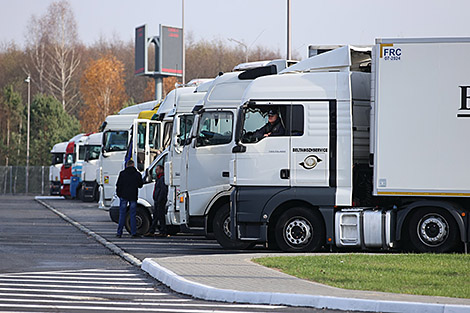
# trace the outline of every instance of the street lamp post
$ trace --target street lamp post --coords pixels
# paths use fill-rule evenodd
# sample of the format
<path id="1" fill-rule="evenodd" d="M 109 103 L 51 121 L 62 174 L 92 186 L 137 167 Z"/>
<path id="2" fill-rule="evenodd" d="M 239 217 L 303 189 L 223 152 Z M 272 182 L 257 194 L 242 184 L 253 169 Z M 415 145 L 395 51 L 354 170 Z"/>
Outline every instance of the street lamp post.
<path id="1" fill-rule="evenodd" d="M 239 45 L 244 47 L 245 51 L 245 62 L 248 62 L 248 46 L 244 43 L 235 39 L 231 38 L 228 38 L 228 40 L 236 43 L 239 44 Z"/>
<path id="2" fill-rule="evenodd" d="M 28 76 L 25 80 L 25 81 L 28 85 L 28 92 L 27 113 L 27 141 L 26 162 L 26 185 L 25 183 L 26 194 L 29 193 L 29 168 L 30 148 L 30 85 L 31 79 L 29 75 Z"/>
<path id="3" fill-rule="evenodd" d="M 289 60 L 291 59 L 291 1 L 289 0 L 287 0 L 287 56 L 286 54 L 287 60 Z"/>

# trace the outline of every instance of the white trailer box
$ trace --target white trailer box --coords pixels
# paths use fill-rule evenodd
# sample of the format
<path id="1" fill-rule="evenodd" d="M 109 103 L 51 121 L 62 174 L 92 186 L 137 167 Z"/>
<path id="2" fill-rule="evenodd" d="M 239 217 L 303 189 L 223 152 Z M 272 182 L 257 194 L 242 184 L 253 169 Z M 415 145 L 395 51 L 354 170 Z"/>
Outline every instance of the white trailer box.
<path id="1" fill-rule="evenodd" d="M 470 38 L 440 38 L 438 39 L 377 39 L 374 49 L 372 75 L 372 106 L 375 110 L 372 114 L 374 128 L 372 150 L 374 154 L 374 195 L 425 196 L 454 196 L 463 197 L 470 196 L 470 169 L 466 156 L 470 155 L 470 147 L 467 143 L 470 130 L 470 90 Z"/>

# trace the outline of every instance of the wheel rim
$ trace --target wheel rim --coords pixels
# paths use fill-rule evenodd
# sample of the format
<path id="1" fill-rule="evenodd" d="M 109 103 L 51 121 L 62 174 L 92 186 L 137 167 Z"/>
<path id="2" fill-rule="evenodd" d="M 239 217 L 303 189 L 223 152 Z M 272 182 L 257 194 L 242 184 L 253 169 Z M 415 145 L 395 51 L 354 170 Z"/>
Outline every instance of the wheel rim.
<path id="1" fill-rule="evenodd" d="M 231 238 L 230 223 L 230 216 L 228 216 L 224 221 L 222 226 L 224 234 L 229 238 Z"/>
<path id="2" fill-rule="evenodd" d="M 141 216 L 140 215 L 136 215 L 136 228 L 140 228 L 142 226 L 143 222 L 143 220 Z"/>
<path id="3" fill-rule="evenodd" d="M 287 223 L 285 228 L 284 235 L 285 240 L 288 245 L 294 248 L 297 248 L 308 244 L 313 234 L 313 228 L 310 222 L 304 218 L 298 217 L 294 217 Z"/>
<path id="4" fill-rule="evenodd" d="M 426 245 L 431 247 L 435 247 L 440 245 L 447 239 L 449 232 L 449 226 L 446 219 L 439 214 L 433 213 L 434 214 L 429 214 L 422 217 L 418 224 L 417 229 L 418 236 L 422 243 Z"/>

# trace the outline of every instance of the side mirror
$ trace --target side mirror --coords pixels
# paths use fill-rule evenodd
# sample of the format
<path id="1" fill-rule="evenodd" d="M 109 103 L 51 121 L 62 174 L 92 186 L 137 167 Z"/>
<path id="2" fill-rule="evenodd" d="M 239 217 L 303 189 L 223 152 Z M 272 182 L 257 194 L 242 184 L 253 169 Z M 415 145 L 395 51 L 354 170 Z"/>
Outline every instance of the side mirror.
<path id="1" fill-rule="evenodd" d="M 181 122 L 181 118 L 179 115 L 175 120 L 175 134 L 178 138 L 181 134 L 180 132 Z"/>
<path id="2" fill-rule="evenodd" d="M 234 146 L 232 150 L 232 153 L 242 153 L 246 152 L 246 146 L 238 144 L 239 145 Z"/>
<path id="3" fill-rule="evenodd" d="M 150 175 L 148 167 L 146 170 L 145 168 L 144 183 L 148 183 L 152 182 L 152 177 Z"/>

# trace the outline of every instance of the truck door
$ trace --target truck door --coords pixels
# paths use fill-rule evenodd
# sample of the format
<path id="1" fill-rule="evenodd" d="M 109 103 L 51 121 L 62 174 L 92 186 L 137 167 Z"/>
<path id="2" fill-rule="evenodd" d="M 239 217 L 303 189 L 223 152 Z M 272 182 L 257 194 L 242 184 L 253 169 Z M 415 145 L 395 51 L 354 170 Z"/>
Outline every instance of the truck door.
<path id="1" fill-rule="evenodd" d="M 330 103 L 327 101 L 311 101 L 313 102 L 292 103 L 289 119 L 290 120 L 291 148 L 290 181 L 291 186 L 329 186 L 329 175 L 330 161 L 329 153 L 335 153 L 330 150 L 329 140 L 330 136 Z"/>
<path id="2" fill-rule="evenodd" d="M 193 126 L 198 128 L 195 131 L 196 137 L 188 148 L 186 176 L 187 182 L 187 188 L 190 198 L 190 215 L 203 215 L 205 207 L 213 196 L 224 189 L 227 189 L 229 184 L 229 163 L 231 154 L 234 119 L 234 114 L 233 110 L 209 110 L 202 113 L 198 119 L 198 124 Z"/>
<path id="3" fill-rule="evenodd" d="M 243 153 L 236 153 L 236 184 L 242 186 L 289 186 L 290 145 L 290 141 L 286 131 L 287 113 L 288 103 L 278 103 L 274 104 L 257 102 L 256 105 L 244 108 L 243 127 L 241 130 L 241 144 L 247 148 Z M 276 115 L 282 126 L 283 132 L 270 132 L 269 124 L 269 115 Z"/>
<path id="4" fill-rule="evenodd" d="M 132 143 L 133 147 L 132 156 L 136 163 L 138 171 L 142 171 L 149 166 L 152 161 L 162 152 L 162 139 L 161 122 L 143 119 L 135 119 L 133 125 L 133 134 Z"/>

